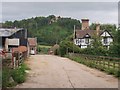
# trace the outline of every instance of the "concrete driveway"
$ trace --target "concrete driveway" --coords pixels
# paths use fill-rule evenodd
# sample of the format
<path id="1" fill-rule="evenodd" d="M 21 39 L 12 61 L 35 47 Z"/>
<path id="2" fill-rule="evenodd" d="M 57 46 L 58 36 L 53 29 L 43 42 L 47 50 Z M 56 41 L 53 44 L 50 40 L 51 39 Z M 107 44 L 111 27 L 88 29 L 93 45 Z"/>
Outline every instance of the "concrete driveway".
<path id="1" fill-rule="evenodd" d="M 29 60 L 25 63 L 27 63 L 31 70 L 29 70 L 26 82 L 15 87 L 18 88 L 118 88 L 118 80 L 112 76 L 104 73 L 95 69 L 92 69 L 86 66 L 73 61 L 68 59 L 69 58 L 64 58 L 52 55 L 34 55 L 29 58 Z"/>

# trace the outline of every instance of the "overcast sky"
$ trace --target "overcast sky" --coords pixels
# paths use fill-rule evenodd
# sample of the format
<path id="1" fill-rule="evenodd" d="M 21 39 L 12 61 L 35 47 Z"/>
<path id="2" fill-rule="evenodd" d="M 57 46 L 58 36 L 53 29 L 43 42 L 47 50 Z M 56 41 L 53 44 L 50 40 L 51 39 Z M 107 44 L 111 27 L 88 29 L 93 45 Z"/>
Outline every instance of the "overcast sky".
<path id="1" fill-rule="evenodd" d="M 80 20 L 83 18 L 89 18 L 91 23 L 93 22 L 108 23 L 117 24 L 118 22 L 118 3 L 116 2 L 84 2 L 85 3 L 81 2 L 55 2 L 57 3 L 53 2 L 2 2 L 2 20 L 3 22 L 8 20 L 12 20 L 12 21 L 16 20 L 20 20 L 25 18 L 29 18 L 37 16 L 46 16 L 53 15 L 65 17 L 69 17 L 74 18 Z"/>

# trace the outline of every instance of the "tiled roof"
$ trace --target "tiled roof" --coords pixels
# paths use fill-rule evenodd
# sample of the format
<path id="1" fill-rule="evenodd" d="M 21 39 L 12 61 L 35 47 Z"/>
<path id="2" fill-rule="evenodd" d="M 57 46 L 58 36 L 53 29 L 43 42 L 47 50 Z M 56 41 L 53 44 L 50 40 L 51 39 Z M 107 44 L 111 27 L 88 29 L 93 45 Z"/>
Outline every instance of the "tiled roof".
<path id="1" fill-rule="evenodd" d="M 37 41 L 36 38 L 28 38 L 29 45 L 32 46 L 36 46 L 37 45 Z"/>
<path id="2" fill-rule="evenodd" d="M 91 36 L 91 37 L 95 36 L 97 32 L 95 31 L 97 30 L 76 30 L 76 38 L 85 38 L 83 37 L 87 34 Z M 100 30 L 99 33 L 99 35 L 103 32 Z"/>
<path id="3" fill-rule="evenodd" d="M 21 28 L 16 28 L 18 29 L 14 28 L 9 29 L 7 28 L 0 28 L 0 36 L 3 37 L 8 37 L 12 35 L 18 31 L 20 30 L 24 30 Z"/>
<path id="4" fill-rule="evenodd" d="M 27 51 L 27 47 L 25 46 L 20 46 L 17 48 L 12 48 L 12 50 L 13 52 L 18 51 L 19 52 L 23 52 Z"/>

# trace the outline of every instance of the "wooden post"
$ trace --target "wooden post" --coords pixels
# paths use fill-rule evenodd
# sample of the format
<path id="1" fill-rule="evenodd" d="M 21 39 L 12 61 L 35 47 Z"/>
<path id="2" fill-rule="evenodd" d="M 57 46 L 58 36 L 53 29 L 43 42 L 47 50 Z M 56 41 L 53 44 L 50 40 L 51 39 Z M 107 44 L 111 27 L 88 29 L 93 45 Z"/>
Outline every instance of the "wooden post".
<path id="1" fill-rule="evenodd" d="M 13 57 L 13 67 L 15 70 L 16 64 L 16 57 Z"/>
<path id="2" fill-rule="evenodd" d="M 108 68 L 110 68 L 110 62 L 108 60 Z"/>
<path id="3" fill-rule="evenodd" d="M 115 70 L 115 62 L 113 62 L 113 67 Z"/>

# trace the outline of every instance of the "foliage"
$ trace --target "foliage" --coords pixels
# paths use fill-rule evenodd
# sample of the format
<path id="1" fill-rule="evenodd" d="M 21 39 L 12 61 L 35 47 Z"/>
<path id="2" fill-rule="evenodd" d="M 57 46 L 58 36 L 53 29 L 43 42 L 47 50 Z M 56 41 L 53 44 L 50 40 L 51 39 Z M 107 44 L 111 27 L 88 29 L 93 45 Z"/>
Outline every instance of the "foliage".
<path id="1" fill-rule="evenodd" d="M 2 70 L 2 85 L 3 89 L 5 87 L 10 87 L 16 85 L 16 83 L 14 82 L 9 82 L 9 80 L 12 74 L 12 70 L 7 67 L 3 67 Z"/>
<path id="2" fill-rule="evenodd" d="M 63 56 L 69 52 L 73 52 L 74 50 L 75 53 L 79 53 L 80 52 L 80 48 L 74 44 L 72 43 L 74 42 L 63 40 L 65 41 L 60 42 L 60 50 L 59 48 L 60 52 L 59 50 L 61 56 Z"/>
<path id="3" fill-rule="evenodd" d="M 114 43 L 110 46 L 109 55 L 116 57 L 114 56 L 119 57 L 120 57 L 120 32 L 119 28 L 116 32 L 115 36 L 114 37 Z"/>
<path id="4" fill-rule="evenodd" d="M 101 24 L 100 29 L 103 30 L 108 30 L 110 32 L 114 33 L 117 28 L 115 24 Z M 90 26 L 91 31 L 92 30 L 96 30 L 96 24 L 94 23 L 93 22 Z"/>
<path id="5" fill-rule="evenodd" d="M 76 25 L 77 30 L 79 28 L 80 30 L 81 26 L 80 21 L 75 19 L 67 18 L 60 18 L 58 21 L 58 25 L 63 26 L 61 27 L 65 27 L 69 29 L 73 29 L 74 25 Z M 72 21 L 71 22 L 71 20 L 72 20 Z"/>
<path id="6" fill-rule="evenodd" d="M 76 26 L 76 27 L 80 28 L 81 26 L 81 24 L 79 20 L 69 18 L 65 18 L 57 17 L 53 15 L 49 15 L 48 17 L 38 17 L 26 19 L 20 20 L 21 21 L 16 20 L 12 22 L 10 21 L 5 21 L 7 22 L 3 23 L 3 27 L 10 27 L 25 28 L 28 30 L 28 36 L 31 37 L 37 37 L 39 45 L 40 44 L 48 45 L 52 45 L 56 44 L 56 42 L 58 43 L 63 40 L 67 37 L 73 33 L 73 28 L 75 24 Z M 52 24 L 51 22 L 52 20 Z M 59 19 L 56 19 L 57 18 Z"/>
<path id="7" fill-rule="evenodd" d="M 26 65 L 24 64 L 22 64 L 19 68 L 12 71 L 12 76 L 15 81 L 15 82 L 19 83 L 23 83 L 24 82 L 26 78 L 26 74 L 25 70 L 28 69 Z"/>
<path id="8" fill-rule="evenodd" d="M 90 46 L 87 48 L 81 49 L 81 52 L 78 53 L 84 54 L 97 55 L 101 55 L 106 56 L 108 51 L 103 47 L 101 42 L 100 38 L 95 36 L 95 38 L 94 36 Z"/>
<path id="9" fill-rule="evenodd" d="M 45 54 L 49 53 L 48 52 L 51 47 L 51 46 L 39 45 L 37 48 L 39 53 Z"/>
<path id="10" fill-rule="evenodd" d="M 23 83 L 24 82 L 26 78 L 26 74 L 25 70 L 26 70 L 30 69 L 24 64 L 22 64 L 19 68 L 15 69 L 11 69 L 8 67 L 3 67 L 2 74 L 2 87 L 11 87 L 17 85 L 19 83 Z M 14 81 L 15 82 L 10 82 L 9 80 L 11 76 L 12 77 Z"/>

